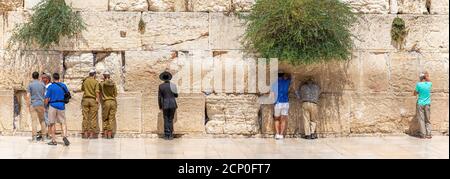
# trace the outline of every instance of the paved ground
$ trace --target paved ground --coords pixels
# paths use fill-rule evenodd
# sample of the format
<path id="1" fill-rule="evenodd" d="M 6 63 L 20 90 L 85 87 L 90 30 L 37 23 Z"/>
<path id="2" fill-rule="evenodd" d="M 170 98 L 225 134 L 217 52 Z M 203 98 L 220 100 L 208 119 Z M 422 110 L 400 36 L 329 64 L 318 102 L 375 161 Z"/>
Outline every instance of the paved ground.
<path id="1" fill-rule="evenodd" d="M 449 159 L 449 136 L 436 137 L 431 140 L 423 140 L 407 136 L 385 137 L 368 137 L 334 138 L 321 139 L 316 141 L 308 141 L 301 139 L 287 139 L 283 141 L 276 141 L 272 139 L 215 139 L 211 138 L 205 139 L 177 139 L 173 141 L 165 141 L 161 139 L 142 139 L 120 138 L 112 140 L 83 140 L 79 138 L 71 138 L 71 147 L 65 147 L 61 144 L 57 146 L 49 146 L 44 143 L 32 143 L 28 137 L 18 137 L 0 136 L 0 158 L 16 158 L 20 159 L 25 158 L 58 158 L 62 159 L 69 158 L 118 159 L 138 158 L 161 159 L 182 159 L 209 158 L 216 159 L 227 158 L 250 159 L 270 159 L 274 158 L 289 159 L 311 159 L 369 158 L 373 159 L 386 158 L 402 158 Z"/>

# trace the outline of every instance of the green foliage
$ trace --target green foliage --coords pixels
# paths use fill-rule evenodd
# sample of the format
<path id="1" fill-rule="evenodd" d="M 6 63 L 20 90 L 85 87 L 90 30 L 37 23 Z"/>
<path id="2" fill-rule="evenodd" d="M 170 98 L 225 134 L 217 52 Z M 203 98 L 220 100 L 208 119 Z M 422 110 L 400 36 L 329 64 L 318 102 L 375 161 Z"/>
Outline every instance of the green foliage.
<path id="1" fill-rule="evenodd" d="M 248 27 L 245 33 L 243 44 L 247 50 L 259 53 L 264 58 L 277 58 L 282 61 L 287 61 L 292 64 L 307 64 L 336 59 L 337 60 L 345 60 L 350 58 L 353 44 L 351 37 L 350 27 L 357 20 L 357 16 L 352 11 L 348 4 L 343 3 L 337 0 L 258 0 L 250 13 L 244 17 L 247 21 Z"/>
<path id="2" fill-rule="evenodd" d="M 402 45 L 405 39 L 407 34 L 406 25 L 405 21 L 401 18 L 400 17 L 396 17 L 393 22 L 392 24 L 391 35 L 392 40 L 400 47 L 398 48 L 402 48 Z"/>
<path id="3" fill-rule="evenodd" d="M 36 44 L 46 49 L 55 44 L 58 45 L 62 37 L 72 37 L 86 29 L 86 25 L 80 15 L 72 10 L 71 7 L 66 4 L 64 0 L 44 0 L 33 8 L 34 13 L 32 15 L 30 21 L 22 25 L 17 26 L 11 39 L 12 43 L 18 43 L 23 46 L 30 46 Z"/>
<path id="4" fill-rule="evenodd" d="M 141 18 L 138 25 L 138 31 L 142 34 L 144 34 L 146 30 L 146 24 L 142 18 L 141 16 Z"/>

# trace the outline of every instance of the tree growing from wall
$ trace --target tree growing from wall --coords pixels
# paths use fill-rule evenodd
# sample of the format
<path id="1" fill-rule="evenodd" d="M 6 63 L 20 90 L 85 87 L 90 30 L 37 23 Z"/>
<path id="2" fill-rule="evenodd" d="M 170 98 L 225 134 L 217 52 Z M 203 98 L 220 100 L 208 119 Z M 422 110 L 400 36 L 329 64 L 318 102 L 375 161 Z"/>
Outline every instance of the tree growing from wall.
<path id="1" fill-rule="evenodd" d="M 259 54 L 262 58 L 277 58 L 282 61 L 286 61 L 294 65 L 301 64 L 308 64 L 332 60 L 346 60 L 350 58 L 353 46 L 350 29 L 353 23 L 357 21 L 357 16 L 352 11 L 351 7 L 347 4 L 337 0 L 258 0 L 249 14 L 243 16 L 247 21 L 247 28 L 245 33 L 243 42 L 244 46 L 248 51 Z"/>
<path id="2" fill-rule="evenodd" d="M 33 14 L 28 22 L 18 26 L 14 30 L 11 40 L 11 44 L 18 44 L 22 46 L 28 47 L 33 45 L 37 45 L 41 48 L 47 49 L 53 45 L 59 45 L 61 39 L 65 37 L 71 38 L 86 29 L 86 25 L 78 12 L 73 11 L 71 7 L 66 4 L 64 0 L 43 0 L 33 8 Z"/>

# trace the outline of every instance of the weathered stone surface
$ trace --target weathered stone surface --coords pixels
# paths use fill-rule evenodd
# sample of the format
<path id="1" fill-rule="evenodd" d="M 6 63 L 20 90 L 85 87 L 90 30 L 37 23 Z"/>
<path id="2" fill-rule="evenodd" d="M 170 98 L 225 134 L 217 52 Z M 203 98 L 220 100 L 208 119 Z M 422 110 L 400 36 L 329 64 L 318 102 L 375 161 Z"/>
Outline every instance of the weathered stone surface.
<path id="1" fill-rule="evenodd" d="M 5 18 L 3 14 L 4 13 L 0 13 L 0 52 L 3 48 L 4 50 L 4 18 Z"/>
<path id="2" fill-rule="evenodd" d="M 346 3 L 347 3 L 353 8 L 354 12 L 365 14 L 388 14 L 390 9 L 389 8 L 389 0 L 341 0 Z"/>
<path id="3" fill-rule="evenodd" d="M 23 0 L 3 0 L 1 1 L 0 2 L 0 11 L 10 11 L 19 9 L 23 7 Z"/>
<path id="4" fill-rule="evenodd" d="M 432 0 L 430 6 L 430 13 L 433 14 L 449 14 L 449 1 L 445 0 Z"/>
<path id="5" fill-rule="evenodd" d="M 142 106 L 141 108 L 142 94 L 140 93 L 120 93 L 117 100 L 118 106 L 116 121 L 116 130 L 120 132 L 126 132 L 141 133 L 142 131 Z"/>
<path id="6" fill-rule="evenodd" d="M 233 0 L 232 3 L 233 6 L 236 11 L 242 11 L 240 12 L 249 11 L 253 8 L 252 7 L 256 2 L 256 0 Z"/>
<path id="7" fill-rule="evenodd" d="M 147 0 L 110 0 L 109 3 L 109 8 L 110 10 L 119 11 L 148 11 L 149 7 Z"/>
<path id="8" fill-rule="evenodd" d="M 64 81 L 67 85 L 69 89 L 70 90 L 74 92 L 81 92 L 81 87 L 83 79 L 87 77 L 91 69 L 94 69 L 94 55 L 91 53 L 70 53 L 65 56 L 64 67 L 65 65 L 65 70 Z"/>
<path id="9" fill-rule="evenodd" d="M 243 49 L 241 42 L 243 35 L 245 31 L 245 22 L 237 17 L 235 16 L 227 16 L 222 13 L 211 13 L 210 16 L 211 21 L 210 22 L 210 41 L 209 41 L 211 49 L 216 50 L 226 50 Z"/>
<path id="10" fill-rule="evenodd" d="M 449 44 L 448 39 L 448 16 L 444 16 L 436 15 L 438 16 L 416 15 L 401 15 L 400 17 L 405 20 L 408 31 L 404 48 L 408 50 L 433 51 L 438 51 L 447 52 Z M 363 15 L 354 27 L 352 31 L 355 36 L 354 40 L 356 49 L 374 50 L 381 51 L 390 51 L 395 50 L 395 46 L 392 43 L 390 30 L 391 31 L 392 22 L 396 16 L 390 15 Z"/>
<path id="11" fill-rule="evenodd" d="M 14 107 L 13 97 L 14 93 L 12 90 L 1 90 L 0 93 L 0 101 L 2 105 L 0 105 L 0 110 L 2 111 L 0 114 L 0 132 L 10 130 L 10 131 L 13 129 Z"/>
<path id="12" fill-rule="evenodd" d="M 410 129 L 416 124 L 413 121 L 415 114 L 416 105 L 414 97 L 409 97 L 410 93 L 407 97 L 397 97 L 384 93 L 373 93 L 371 94 L 356 94 L 352 97 L 350 125 L 350 133 L 355 134 L 385 133 L 411 133 Z"/>
<path id="13" fill-rule="evenodd" d="M 259 133 L 259 129 L 258 114 L 259 108 L 258 97 L 255 95 L 232 95 L 221 94 L 217 95 L 210 95 L 206 97 L 206 101 L 207 115 L 209 120 L 206 124 L 206 132 L 212 134 L 236 134 L 249 135 Z"/>
<path id="14" fill-rule="evenodd" d="M 77 41 L 77 49 L 81 50 L 92 51 L 92 50 L 105 51 L 136 49 L 139 49 L 141 44 L 140 38 L 140 34 L 138 31 L 138 25 L 140 18 L 140 13 L 134 12 L 85 12 L 81 14 L 87 25 L 87 30 L 83 32 L 81 36 Z"/>
<path id="15" fill-rule="evenodd" d="M 82 123 L 83 119 L 81 103 L 82 103 L 82 98 L 83 94 L 81 93 L 73 93 L 70 101 L 71 102 L 66 105 L 65 116 L 66 114 L 66 121 L 67 129 L 72 133 L 77 133 L 82 131 Z M 101 121 L 100 119 L 98 124 L 102 124 L 99 122 Z"/>
<path id="16" fill-rule="evenodd" d="M 415 88 L 415 84 L 418 82 L 418 78 L 420 73 L 419 64 L 419 54 L 415 53 L 391 53 L 390 68 L 391 68 L 390 75 L 390 85 L 394 93 L 413 92 Z"/>
<path id="17" fill-rule="evenodd" d="M 183 12 L 190 11 L 191 9 L 191 4 L 189 0 L 148 0 L 149 4 L 149 9 L 150 11 L 163 12 Z"/>
<path id="18" fill-rule="evenodd" d="M 227 11 L 230 9 L 231 5 L 231 0 L 217 0 L 213 1 L 209 0 L 191 0 L 192 6 L 192 11 L 193 11 L 199 12 L 197 11 L 205 12 L 222 12 Z"/>
<path id="19" fill-rule="evenodd" d="M 426 1 L 427 0 L 395 0 L 397 1 L 398 9 L 398 13 L 403 14 L 427 14 Z"/>
<path id="20" fill-rule="evenodd" d="M 143 130 L 144 133 L 163 133 L 163 129 L 158 126 L 162 126 L 164 125 L 160 123 L 164 120 L 163 119 L 162 111 L 159 110 L 158 104 L 158 100 L 156 96 L 143 95 L 143 98 L 141 102 L 142 110 Z"/>
<path id="21" fill-rule="evenodd" d="M 420 61 L 420 65 L 419 70 L 421 71 L 425 71 L 429 72 L 431 80 L 433 81 L 433 92 L 443 92 L 448 93 L 449 91 L 449 54 L 447 53 L 424 53 L 419 56 Z"/>
<path id="22" fill-rule="evenodd" d="M 80 11 L 107 11 L 108 9 L 108 0 L 65 0 L 66 4 L 70 6 L 75 10 Z M 24 4 L 25 9 L 29 9 L 30 10 L 38 4 L 42 0 L 24 0 L 25 6 Z"/>
<path id="23" fill-rule="evenodd" d="M 448 52 L 449 48 L 449 15 L 418 16 L 414 16 L 408 15 L 406 16 L 401 16 L 404 18 L 407 25 L 408 33 L 405 44 L 405 48 L 412 51 L 427 52 L 427 51 L 434 52 Z"/>
<path id="24" fill-rule="evenodd" d="M 438 95 L 436 94 L 432 96 L 432 98 L 431 117 L 430 118 L 432 123 L 433 129 L 433 131 L 441 133 L 441 134 L 448 133 L 449 128 L 449 113 L 447 112 L 449 108 L 449 100 L 448 93 L 444 95 Z"/>
<path id="25" fill-rule="evenodd" d="M 208 50 L 209 27 L 208 24 L 208 13 L 144 13 L 142 17 L 143 21 L 147 23 L 147 28 L 144 34 L 142 34 L 142 48 L 145 50 Z M 153 25 L 154 21 L 159 23 Z"/>
<path id="26" fill-rule="evenodd" d="M 388 67 L 389 59 L 389 53 L 374 53 L 362 52 L 361 60 L 362 66 L 361 65 L 362 75 L 362 91 L 369 92 L 386 92 L 389 88 L 389 65 Z"/>
<path id="27" fill-rule="evenodd" d="M 44 72 L 54 73 L 55 72 L 62 72 L 62 60 L 60 52 L 48 51 L 49 52 L 41 51 L 5 51 L 3 57 L 4 58 L 0 58 L 0 64 L 2 67 L 0 70 L 0 74 L 4 74 L 0 79 L 0 89 L 26 89 L 26 88 L 31 80 L 31 74 L 36 71 L 41 73 Z"/>
<path id="28" fill-rule="evenodd" d="M 126 63 L 125 70 L 125 91 L 139 91 L 145 94 L 149 94 L 156 95 L 158 87 L 161 82 L 159 78 L 159 74 L 165 70 L 169 68 L 173 60 L 171 56 L 177 52 L 165 51 L 154 52 L 152 51 L 126 51 L 125 54 Z"/>

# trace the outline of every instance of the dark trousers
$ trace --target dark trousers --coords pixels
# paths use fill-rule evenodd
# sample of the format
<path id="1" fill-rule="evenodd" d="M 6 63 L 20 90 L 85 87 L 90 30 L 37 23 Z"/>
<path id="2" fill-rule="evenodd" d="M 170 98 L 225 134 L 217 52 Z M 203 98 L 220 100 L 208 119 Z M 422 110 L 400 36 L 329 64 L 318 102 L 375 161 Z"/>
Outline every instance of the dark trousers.
<path id="1" fill-rule="evenodd" d="M 164 122 L 164 132 L 166 137 L 169 137 L 173 135 L 173 121 L 176 110 L 177 109 L 165 109 L 163 110 Z"/>

